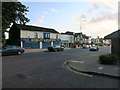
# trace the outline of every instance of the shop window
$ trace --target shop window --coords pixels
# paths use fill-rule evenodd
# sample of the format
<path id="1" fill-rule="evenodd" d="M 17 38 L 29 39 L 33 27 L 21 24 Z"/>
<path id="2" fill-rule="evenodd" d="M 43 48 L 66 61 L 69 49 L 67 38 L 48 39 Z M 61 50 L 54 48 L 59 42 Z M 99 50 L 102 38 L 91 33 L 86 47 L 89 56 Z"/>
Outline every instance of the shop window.
<path id="1" fill-rule="evenodd" d="M 44 33 L 44 39 L 50 39 L 50 33 Z"/>

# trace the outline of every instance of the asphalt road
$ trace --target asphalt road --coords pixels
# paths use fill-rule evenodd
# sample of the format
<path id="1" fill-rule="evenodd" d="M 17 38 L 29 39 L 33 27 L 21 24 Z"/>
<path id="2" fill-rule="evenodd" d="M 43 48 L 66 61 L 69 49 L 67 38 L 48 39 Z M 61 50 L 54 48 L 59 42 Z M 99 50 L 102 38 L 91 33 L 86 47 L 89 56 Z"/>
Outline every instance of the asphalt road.
<path id="1" fill-rule="evenodd" d="M 118 80 L 113 78 L 102 76 L 97 76 L 95 75 L 92 77 L 87 76 L 75 73 L 67 69 L 63 66 L 64 62 L 68 60 L 73 58 L 80 57 L 88 56 L 92 54 L 96 55 L 110 52 L 110 47 L 102 47 L 101 46 L 100 51 L 95 52 L 91 52 L 87 49 L 78 49 L 80 48 L 75 49 L 71 49 L 63 51 L 55 52 L 50 52 L 46 51 L 30 53 L 25 53 L 20 56 L 15 55 L 13 56 L 6 56 L 2 57 L 3 73 L 3 88 L 118 88 Z"/>

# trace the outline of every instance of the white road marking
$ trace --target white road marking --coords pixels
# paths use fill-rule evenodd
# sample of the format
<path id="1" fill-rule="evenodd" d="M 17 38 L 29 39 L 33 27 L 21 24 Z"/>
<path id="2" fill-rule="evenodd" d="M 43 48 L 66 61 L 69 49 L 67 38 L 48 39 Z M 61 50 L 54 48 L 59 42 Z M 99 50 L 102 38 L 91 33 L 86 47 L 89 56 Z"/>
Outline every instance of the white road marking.
<path id="1" fill-rule="evenodd" d="M 97 68 L 100 70 L 101 70 L 104 68 L 102 67 Z"/>
<path id="2" fill-rule="evenodd" d="M 73 62 L 80 63 L 84 63 L 84 61 L 70 61 Z"/>

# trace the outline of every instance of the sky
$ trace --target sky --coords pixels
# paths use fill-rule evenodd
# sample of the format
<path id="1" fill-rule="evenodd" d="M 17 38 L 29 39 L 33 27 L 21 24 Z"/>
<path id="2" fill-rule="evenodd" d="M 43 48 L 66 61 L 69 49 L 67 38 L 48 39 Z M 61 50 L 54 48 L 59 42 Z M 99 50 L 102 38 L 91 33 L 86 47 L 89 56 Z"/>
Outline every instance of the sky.
<path id="1" fill-rule="evenodd" d="M 108 34 L 112 33 L 114 31 L 118 30 L 118 1 L 120 0 L 89 0 L 83 1 L 85 0 L 79 1 L 80 0 L 74 1 L 76 0 L 66 1 L 64 0 L 56 2 L 54 1 L 46 1 L 44 0 L 44 2 L 39 0 L 35 1 L 31 0 L 33 1 L 18 0 L 23 4 L 28 7 L 29 7 L 29 11 L 26 16 L 27 17 L 31 20 L 30 21 L 27 25 L 31 25 L 48 28 L 52 28 L 56 30 L 61 33 L 62 32 L 71 31 L 77 33 L 81 32 L 89 36 L 95 37 L 99 36 L 103 38 L 105 36 Z M 80 31 L 80 27 L 81 25 L 81 29 Z"/>

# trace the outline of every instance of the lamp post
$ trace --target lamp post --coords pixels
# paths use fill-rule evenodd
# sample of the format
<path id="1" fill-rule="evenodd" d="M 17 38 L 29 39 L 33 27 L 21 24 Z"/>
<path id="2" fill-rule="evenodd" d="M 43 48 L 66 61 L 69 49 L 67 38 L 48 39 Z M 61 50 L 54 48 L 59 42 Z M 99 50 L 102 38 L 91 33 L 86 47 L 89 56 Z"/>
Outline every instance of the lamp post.
<path id="1" fill-rule="evenodd" d="M 80 32 L 82 32 L 82 28 L 81 24 L 83 21 L 86 21 L 85 18 L 82 22 L 82 20 L 80 20 Z"/>
<path id="2" fill-rule="evenodd" d="M 85 19 L 83 20 L 80 19 L 80 31 L 82 33 L 82 27 L 81 24 L 83 21 L 86 21 Z M 83 39 L 81 35 L 79 36 L 79 40 L 82 41 L 82 42 L 80 42 L 80 45 L 79 45 L 81 47 L 84 45 L 82 44 L 82 46 L 81 46 L 81 43 L 83 43 Z M 81 40 L 82 39 L 82 40 Z"/>

